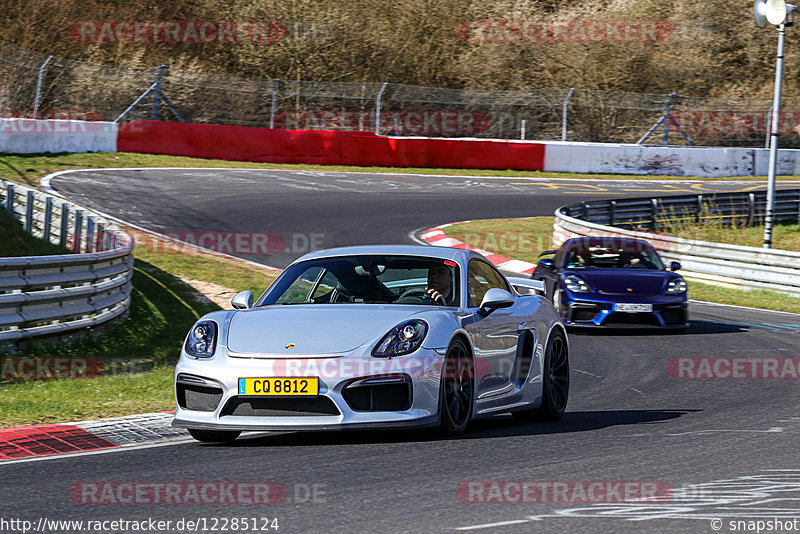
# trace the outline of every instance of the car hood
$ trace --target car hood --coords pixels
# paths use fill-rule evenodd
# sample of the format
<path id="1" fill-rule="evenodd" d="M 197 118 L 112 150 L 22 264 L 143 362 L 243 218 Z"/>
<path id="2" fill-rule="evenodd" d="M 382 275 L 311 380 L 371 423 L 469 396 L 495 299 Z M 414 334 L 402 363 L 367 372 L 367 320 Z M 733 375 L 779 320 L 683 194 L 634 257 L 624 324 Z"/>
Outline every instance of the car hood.
<path id="1" fill-rule="evenodd" d="M 650 295 L 662 293 L 671 274 L 663 271 L 630 269 L 602 269 L 588 268 L 584 269 L 565 271 L 564 276 L 572 274 L 578 276 L 588 283 L 595 291 L 607 294 L 639 294 Z"/>
<path id="2" fill-rule="evenodd" d="M 239 311 L 234 314 L 228 327 L 227 345 L 230 351 L 290 358 L 309 355 L 330 356 L 348 352 L 370 341 L 381 337 L 403 320 L 412 317 L 421 310 L 418 306 L 388 305 L 311 304 L 307 305 L 274 305 Z"/>

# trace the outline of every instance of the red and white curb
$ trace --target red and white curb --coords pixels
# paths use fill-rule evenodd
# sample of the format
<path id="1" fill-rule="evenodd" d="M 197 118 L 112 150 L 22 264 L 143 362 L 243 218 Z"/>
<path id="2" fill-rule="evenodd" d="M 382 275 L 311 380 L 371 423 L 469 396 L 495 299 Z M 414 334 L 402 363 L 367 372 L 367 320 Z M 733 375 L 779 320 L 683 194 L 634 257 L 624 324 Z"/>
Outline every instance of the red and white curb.
<path id="1" fill-rule="evenodd" d="M 191 439 L 186 430 L 171 427 L 173 413 L 148 413 L 144 414 L 88 421 L 19 427 L 0 430 L 0 462 L 46 456 L 94 451 L 171 442 Z"/>
<path id="2" fill-rule="evenodd" d="M 462 221 L 441 225 L 437 227 L 417 232 L 415 237 L 419 240 L 431 246 L 440 246 L 472 250 L 484 256 L 499 269 L 507 272 L 511 272 L 519 274 L 530 275 L 534 272 L 536 265 L 525 261 L 510 258 L 472 246 L 445 234 L 444 229 L 450 226 L 470 221 Z"/>

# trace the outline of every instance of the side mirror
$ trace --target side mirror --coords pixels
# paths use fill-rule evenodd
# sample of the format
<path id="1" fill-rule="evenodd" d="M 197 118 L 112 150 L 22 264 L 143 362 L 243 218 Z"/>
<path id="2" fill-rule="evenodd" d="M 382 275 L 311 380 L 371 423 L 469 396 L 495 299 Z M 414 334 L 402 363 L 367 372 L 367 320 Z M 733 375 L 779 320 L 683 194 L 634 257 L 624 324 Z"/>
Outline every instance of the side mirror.
<path id="1" fill-rule="evenodd" d="M 546 259 L 541 259 L 538 264 L 540 266 L 551 270 L 555 268 L 555 262 L 553 258 L 544 258 Z"/>
<path id="2" fill-rule="evenodd" d="M 670 264 L 670 270 L 673 271 L 673 272 L 678 270 L 681 269 L 681 263 L 677 261 L 672 261 Z"/>
<path id="3" fill-rule="evenodd" d="M 514 296 L 506 290 L 498 288 L 490 288 L 485 294 L 478 310 L 478 314 L 485 317 L 497 309 L 509 307 L 514 304 Z"/>
<path id="4" fill-rule="evenodd" d="M 250 290 L 246 290 L 238 293 L 234 296 L 231 302 L 234 309 L 248 309 L 253 307 L 253 294 Z"/>

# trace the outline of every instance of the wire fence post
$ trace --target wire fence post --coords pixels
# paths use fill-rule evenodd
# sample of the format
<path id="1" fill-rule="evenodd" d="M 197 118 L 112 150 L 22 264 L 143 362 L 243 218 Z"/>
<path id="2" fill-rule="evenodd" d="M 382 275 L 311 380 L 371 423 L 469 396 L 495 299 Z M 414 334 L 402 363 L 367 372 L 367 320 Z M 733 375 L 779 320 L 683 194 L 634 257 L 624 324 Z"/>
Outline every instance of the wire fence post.
<path id="1" fill-rule="evenodd" d="M 574 88 L 570 88 L 567 93 L 564 99 L 562 106 L 562 125 L 561 140 L 566 142 L 567 138 L 567 132 L 568 110 L 568 104 L 571 97 L 574 91 Z"/>
<path id="2" fill-rule="evenodd" d="M 670 119 L 671 109 L 673 106 L 677 96 L 675 92 L 669 94 L 666 102 L 664 110 L 664 115 L 663 126 L 664 130 L 663 135 L 663 145 L 665 146 L 669 145 L 670 137 L 669 129 L 670 127 Z"/>
<path id="3" fill-rule="evenodd" d="M 270 130 L 274 128 L 274 124 L 276 112 L 277 100 L 278 90 L 279 92 L 280 79 L 274 79 L 273 82 L 273 88 L 271 102 L 270 119 L 269 126 Z"/>
<path id="4" fill-rule="evenodd" d="M 376 113 L 375 117 L 376 121 L 375 126 L 375 135 L 380 135 L 381 108 L 382 97 L 385 90 L 389 82 L 384 82 L 381 87 L 378 93 L 376 100 Z"/>
<path id="5" fill-rule="evenodd" d="M 39 69 L 37 81 L 33 114 L 33 119 L 38 119 L 38 111 L 40 103 L 43 82 L 45 70 L 50 61 L 52 60 L 53 56 L 49 55 L 46 59 L 41 65 Z"/>
<path id="6" fill-rule="evenodd" d="M 165 71 L 167 65 L 161 64 L 158 69 L 153 86 L 153 102 L 151 116 L 151 120 L 155 121 L 160 120 L 160 113 L 161 87 L 161 83 L 164 71 Z"/>

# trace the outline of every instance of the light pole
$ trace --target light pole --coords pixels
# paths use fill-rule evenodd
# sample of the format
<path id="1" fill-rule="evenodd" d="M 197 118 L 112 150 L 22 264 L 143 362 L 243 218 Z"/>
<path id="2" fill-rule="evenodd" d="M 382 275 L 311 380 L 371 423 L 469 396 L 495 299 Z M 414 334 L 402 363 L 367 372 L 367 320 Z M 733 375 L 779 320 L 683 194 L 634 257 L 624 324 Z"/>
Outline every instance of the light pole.
<path id="1" fill-rule="evenodd" d="M 779 30 L 773 104 L 770 125 L 770 151 L 768 175 L 768 185 L 763 248 L 771 248 L 774 218 L 775 186 L 777 162 L 777 152 L 779 136 L 781 89 L 782 85 L 785 27 L 794 23 L 794 14 L 798 8 L 790 4 L 786 4 L 784 0 L 756 0 L 754 7 L 754 16 L 757 26 L 764 27 L 767 22 L 777 26 Z M 790 15 L 790 20 L 786 22 Z"/>

